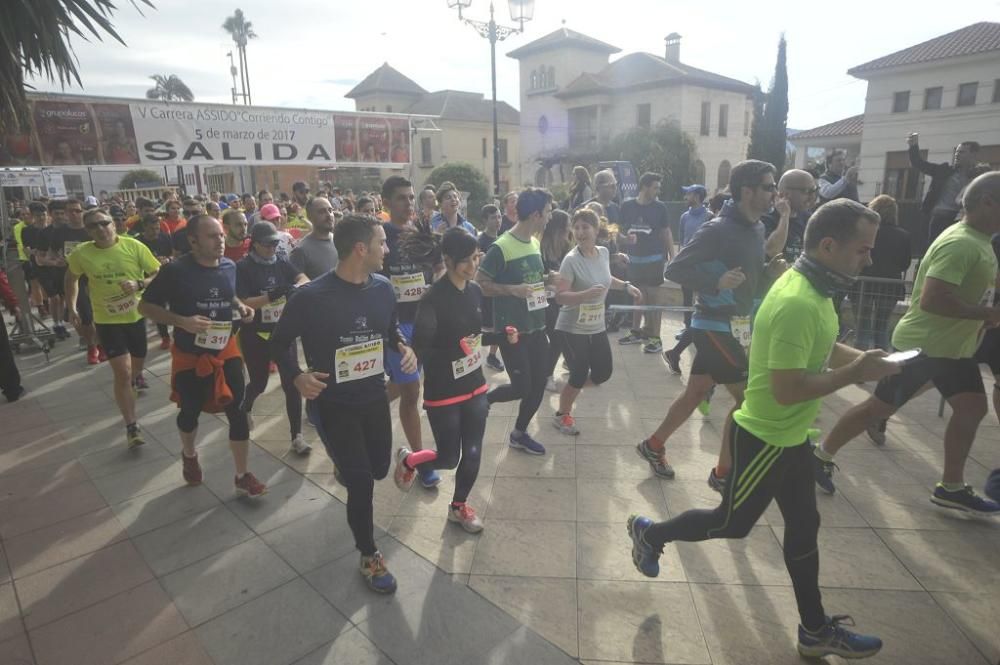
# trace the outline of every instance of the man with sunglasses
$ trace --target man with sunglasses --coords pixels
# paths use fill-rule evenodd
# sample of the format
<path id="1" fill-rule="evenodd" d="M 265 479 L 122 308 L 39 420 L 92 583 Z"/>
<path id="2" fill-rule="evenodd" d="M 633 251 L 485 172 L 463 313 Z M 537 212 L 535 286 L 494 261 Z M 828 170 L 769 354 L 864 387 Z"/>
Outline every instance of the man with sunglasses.
<path id="1" fill-rule="evenodd" d="M 769 258 L 781 253 L 789 263 L 794 262 L 803 251 L 804 233 L 809 216 L 816 206 L 818 190 L 815 180 L 812 175 L 803 170 L 794 169 L 785 172 L 781 177 L 778 184 L 779 200 L 787 201 L 787 206 L 776 204 L 774 209 L 761 218 L 767 237 L 766 251 Z"/>
<path id="2" fill-rule="evenodd" d="M 81 316 L 76 305 L 80 278 L 87 277 L 89 297 L 98 338 L 114 374 L 114 391 L 116 402 L 125 422 L 127 444 L 130 449 L 144 444 L 136 418 L 134 378 L 141 376 L 147 349 L 146 323 L 138 309 L 139 296 L 159 270 L 160 264 L 146 246 L 132 237 L 119 235 L 110 216 L 98 208 L 83 214 L 83 225 L 92 240 L 75 247 L 68 257 L 65 286 L 70 319 L 74 326 L 81 326 Z"/>
<path id="3" fill-rule="evenodd" d="M 765 269 L 764 228 L 759 218 L 774 206 L 776 193 L 775 168 L 772 164 L 757 160 L 746 160 L 733 167 L 730 178 L 731 200 L 725 204 L 716 218 L 702 224 L 691 239 L 665 268 L 665 278 L 693 290 L 696 295 L 695 310 L 690 325 L 696 352 L 685 391 L 671 405 L 666 416 L 653 435 L 637 444 L 637 452 L 650 466 L 656 476 L 673 479 L 675 473 L 665 456 L 665 442 L 691 415 L 717 384 L 723 384 L 735 399 L 735 406 L 727 417 L 722 439 L 726 442 L 733 412 L 742 404 L 748 373 L 746 349 L 749 345 L 755 300 L 761 290 Z M 712 488 L 721 492 L 732 463 L 729 448 L 723 444 L 717 466 L 711 470 L 708 483 Z"/>

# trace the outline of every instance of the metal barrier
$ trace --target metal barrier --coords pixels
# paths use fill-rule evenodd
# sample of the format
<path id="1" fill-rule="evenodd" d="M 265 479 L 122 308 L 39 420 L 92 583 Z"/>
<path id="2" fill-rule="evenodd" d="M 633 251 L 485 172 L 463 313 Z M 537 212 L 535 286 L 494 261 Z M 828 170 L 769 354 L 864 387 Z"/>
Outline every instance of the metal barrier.
<path id="1" fill-rule="evenodd" d="M 857 348 L 864 350 L 878 347 L 891 352 L 891 338 L 893 329 L 908 307 L 910 295 L 912 291 L 912 282 L 907 280 L 863 276 L 858 278 L 853 290 L 849 292 L 841 303 L 839 310 L 842 326 L 847 325 L 853 329 L 853 336 L 848 336 L 847 341 Z"/>

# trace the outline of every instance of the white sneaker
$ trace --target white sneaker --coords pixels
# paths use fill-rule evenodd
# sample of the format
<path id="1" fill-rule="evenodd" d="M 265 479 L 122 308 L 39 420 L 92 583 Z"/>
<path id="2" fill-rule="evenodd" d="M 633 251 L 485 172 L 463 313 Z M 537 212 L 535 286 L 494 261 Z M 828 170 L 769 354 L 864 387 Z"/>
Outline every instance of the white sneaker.
<path id="1" fill-rule="evenodd" d="M 307 454 L 311 451 L 312 447 L 303 437 L 304 436 L 300 433 L 293 438 L 291 442 L 291 447 L 294 452 L 301 455 Z"/>
<path id="2" fill-rule="evenodd" d="M 480 533 L 483 529 L 483 525 L 473 508 L 466 503 L 458 507 L 449 506 L 448 515 L 448 521 L 457 523 L 465 530 L 470 533 Z"/>
<path id="3" fill-rule="evenodd" d="M 553 377 L 548 377 L 546 385 L 546 390 L 550 392 L 557 393 L 561 392 L 562 388 L 562 384 L 560 381 L 556 381 Z"/>

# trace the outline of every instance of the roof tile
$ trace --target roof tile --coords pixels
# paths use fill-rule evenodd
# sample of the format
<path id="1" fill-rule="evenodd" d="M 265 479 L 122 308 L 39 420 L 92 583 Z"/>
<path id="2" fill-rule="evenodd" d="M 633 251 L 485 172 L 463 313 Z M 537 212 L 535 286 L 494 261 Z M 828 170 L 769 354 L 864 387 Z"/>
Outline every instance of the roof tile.
<path id="1" fill-rule="evenodd" d="M 792 134 L 788 137 L 790 141 L 795 141 L 801 139 L 808 139 L 838 137 L 843 136 L 858 136 L 862 135 L 864 114 L 853 116 L 810 129 L 805 130 Z"/>
<path id="2" fill-rule="evenodd" d="M 864 79 L 863 74 L 904 65 L 918 64 L 950 58 L 1000 50 L 1000 23 L 988 22 L 980 22 L 965 27 L 849 69 L 847 73 Z"/>

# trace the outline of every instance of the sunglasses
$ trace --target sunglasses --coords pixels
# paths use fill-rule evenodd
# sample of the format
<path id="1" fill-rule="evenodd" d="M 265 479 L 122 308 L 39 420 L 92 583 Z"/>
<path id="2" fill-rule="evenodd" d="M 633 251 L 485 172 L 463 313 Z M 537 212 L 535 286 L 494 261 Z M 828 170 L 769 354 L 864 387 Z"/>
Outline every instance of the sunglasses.
<path id="1" fill-rule="evenodd" d="M 110 226 L 113 222 L 109 220 L 102 220 L 95 223 L 85 224 L 86 230 L 94 230 L 100 227 L 106 227 Z"/>
<path id="2" fill-rule="evenodd" d="M 277 240 L 274 241 L 270 241 L 262 242 L 258 241 L 258 244 L 264 246 L 273 248 L 278 246 L 281 242 Z"/>

